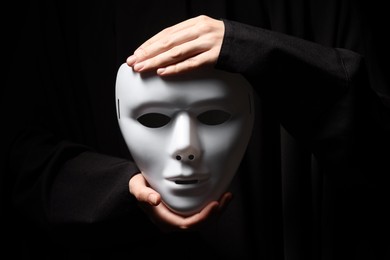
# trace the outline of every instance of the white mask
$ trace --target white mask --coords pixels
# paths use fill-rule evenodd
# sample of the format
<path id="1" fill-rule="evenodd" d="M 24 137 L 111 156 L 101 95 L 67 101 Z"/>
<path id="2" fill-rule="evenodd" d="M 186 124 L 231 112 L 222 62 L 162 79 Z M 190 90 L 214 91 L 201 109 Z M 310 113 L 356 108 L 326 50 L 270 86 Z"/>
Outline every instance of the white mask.
<path id="1" fill-rule="evenodd" d="M 191 215 L 198 212 L 211 201 L 216 200 L 227 190 L 238 168 L 244 154 L 251 135 L 254 117 L 252 88 L 248 82 L 240 75 L 213 69 L 188 72 L 183 75 L 173 76 L 163 78 L 153 74 L 146 75 L 134 72 L 125 62 L 118 70 L 116 82 L 116 99 L 118 122 L 125 141 L 137 165 L 152 188 L 159 192 L 165 205 L 173 211 L 184 216 Z"/>

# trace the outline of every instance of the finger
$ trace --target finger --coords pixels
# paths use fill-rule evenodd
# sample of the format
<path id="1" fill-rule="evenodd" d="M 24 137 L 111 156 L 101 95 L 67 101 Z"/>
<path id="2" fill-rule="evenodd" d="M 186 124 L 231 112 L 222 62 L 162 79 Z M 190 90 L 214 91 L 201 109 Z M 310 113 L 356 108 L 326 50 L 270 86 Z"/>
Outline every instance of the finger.
<path id="1" fill-rule="evenodd" d="M 182 222 L 182 228 L 194 228 L 219 217 L 223 210 L 225 209 L 232 198 L 232 194 L 231 192 L 227 192 L 221 197 L 220 202 L 214 201 L 211 202 L 198 213 L 183 219 Z"/>
<path id="2" fill-rule="evenodd" d="M 147 186 L 145 178 L 143 177 L 141 173 L 137 173 L 139 174 L 136 174 L 130 179 L 129 183 L 129 187 L 130 193 L 132 193 L 134 195 L 140 193 L 140 190 L 142 186 Z"/>
<path id="3" fill-rule="evenodd" d="M 137 174 L 130 179 L 129 183 L 129 187 L 130 193 L 134 195 L 137 199 L 140 202 L 144 202 L 149 203 L 149 204 L 154 206 L 158 205 L 161 201 L 161 197 L 160 194 L 148 186 L 148 184 L 142 174 Z"/>
<path id="4" fill-rule="evenodd" d="M 227 192 L 223 194 L 219 202 L 219 211 L 221 212 L 227 207 L 231 200 L 232 200 L 233 196 L 231 192 Z"/>
<path id="5" fill-rule="evenodd" d="M 211 215 L 218 210 L 219 203 L 217 201 L 213 201 L 208 204 L 201 212 L 186 217 L 173 212 L 169 209 L 162 203 L 159 206 L 155 207 L 155 212 L 159 217 L 157 218 L 159 222 L 165 224 L 171 228 L 177 229 L 184 230 L 192 229 L 203 224 L 204 222 L 209 221 Z"/>
<path id="6" fill-rule="evenodd" d="M 182 226 L 188 228 L 198 226 L 204 223 L 209 220 L 214 213 L 218 210 L 219 204 L 217 201 L 212 201 L 198 213 L 185 218 L 182 222 Z"/>
<path id="7" fill-rule="evenodd" d="M 128 65 L 133 67 L 137 63 L 138 66 L 134 67 L 136 71 L 140 71 L 140 70 L 144 65 L 140 66 L 142 62 L 148 59 L 152 59 L 152 61 L 150 64 L 156 63 L 157 64 L 164 64 L 162 63 L 157 63 L 157 61 L 162 60 L 161 57 L 157 60 L 153 58 L 160 54 L 170 50 L 175 47 L 177 47 L 186 42 L 191 41 L 197 38 L 197 36 L 187 32 L 186 34 L 180 33 L 166 36 L 153 43 L 151 43 L 147 46 L 142 45 L 135 51 L 133 55 L 129 56 L 126 61 Z"/>
<path id="8" fill-rule="evenodd" d="M 140 46 L 127 60 L 127 64 L 133 67 L 134 70 L 138 72 L 161 68 L 163 68 L 185 60 L 201 53 L 209 51 L 213 55 L 207 58 L 214 63 L 218 57 L 222 43 L 224 34 L 224 25 L 222 21 L 218 21 L 207 17 L 203 18 L 202 16 L 193 20 L 193 23 L 189 23 L 190 27 L 182 27 L 174 33 L 166 29 L 154 39 L 147 43 Z"/>
<path id="9" fill-rule="evenodd" d="M 192 57 L 186 59 L 182 61 L 163 67 L 157 69 L 157 74 L 161 76 L 167 76 L 171 75 L 178 74 L 198 68 L 204 65 L 211 65 L 215 63 L 216 59 L 212 59 L 208 52 L 204 52 Z"/>
<path id="10" fill-rule="evenodd" d="M 167 65 L 175 64 L 195 56 L 203 52 L 207 52 L 208 48 L 207 44 L 203 44 L 197 41 L 193 41 L 189 42 L 185 42 L 178 46 L 173 47 L 173 48 L 162 53 L 156 56 L 142 62 L 134 64 L 134 71 L 140 72 L 159 68 L 169 66 Z"/>
<path id="11" fill-rule="evenodd" d="M 147 46 L 142 46 L 137 49 L 134 53 L 133 58 L 134 56 L 137 63 L 156 57 L 158 55 L 171 50 L 174 50 L 174 55 L 176 51 L 182 52 L 187 50 L 185 49 L 181 49 L 186 47 L 185 43 L 188 43 L 200 37 L 199 32 L 193 28 L 187 28 L 187 29 L 179 31 L 175 33 L 170 33 L 163 36 L 158 40 L 152 43 Z"/>
<path id="12" fill-rule="evenodd" d="M 185 224 L 185 217 L 175 213 L 168 208 L 163 204 L 165 203 L 161 203 L 161 204 L 151 209 L 154 213 L 154 220 L 159 223 L 159 227 L 166 231 L 171 230 L 185 230 L 189 228 L 191 228 Z"/>
<path id="13" fill-rule="evenodd" d="M 159 54 L 183 43 L 188 42 L 207 34 L 212 30 L 218 27 L 223 26 L 223 22 L 215 20 L 203 15 L 193 18 L 189 19 L 171 27 L 165 29 L 148 40 L 139 47 L 129 59 L 129 64 L 131 67 L 131 62 L 140 62 L 155 56 Z M 218 26 L 215 24 L 218 23 Z"/>

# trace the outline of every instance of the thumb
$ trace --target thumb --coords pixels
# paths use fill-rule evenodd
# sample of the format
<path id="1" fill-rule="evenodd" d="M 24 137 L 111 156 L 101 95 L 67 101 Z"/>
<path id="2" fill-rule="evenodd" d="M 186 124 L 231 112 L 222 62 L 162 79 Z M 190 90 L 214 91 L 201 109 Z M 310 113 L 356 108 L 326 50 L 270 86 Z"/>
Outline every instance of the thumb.
<path id="1" fill-rule="evenodd" d="M 154 189 L 150 188 L 147 182 L 143 176 L 142 174 L 136 174 L 130 179 L 129 184 L 129 190 L 132 195 L 134 195 L 139 202 L 144 202 L 148 203 L 153 206 L 157 206 L 161 201 L 161 197 L 159 193 L 157 193 Z"/>

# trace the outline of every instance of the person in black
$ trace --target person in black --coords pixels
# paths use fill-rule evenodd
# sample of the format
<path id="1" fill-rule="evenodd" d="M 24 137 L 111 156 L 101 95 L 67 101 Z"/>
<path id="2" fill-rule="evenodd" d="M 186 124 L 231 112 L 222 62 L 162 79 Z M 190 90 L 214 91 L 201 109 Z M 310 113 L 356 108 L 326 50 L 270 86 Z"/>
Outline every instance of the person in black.
<path id="1" fill-rule="evenodd" d="M 247 259 L 377 259 L 388 253 L 387 239 L 381 235 L 388 233 L 387 197 L 389 126 L 389 95 L 384 63 L 387 59 L 385 43 L 375 26 L 382 21 L 375 15 L 382 10 L 363 1 L 172 1 L 102 1 L 90 3 L 71 1 L 40 1 L 33 4 L 19 47 L 15 49 L 16 59 L 3 92 L 2 117 L 5 122 L 2 143 L 3 150 L 2 195 L 6 196 L 6 220 L 9 227 L 7 248 L 17 258 L 80 259 L 84 258 L 117 259 L 141 254 L 152 257 L 191 258 L 205 257 Z M 163 29 L 199 15 L 221 18 L 224 24 L 223 43 L 214 64 L 215 68 L 242 73 L 255 87 L 259 98 L 256 128 L 244 160 L 231 188 L 233 199 L 219 217 L 217 224 L 211 222 L 197 228 L 182 231 L 180 224 L 176 232 L 161 232 L 156 217 L 129 192 L 129 181 L 140 176 L 122 139 L 116 122 L 114 96 L 115 75 L 119 66 L 146 40 Z M 143 190 L 137 183 L 130 189 L 139 188 Z"/>
<path id="2" fill-rule="evenodd" d="M 386 101 L 380 93 L 375 93 L 371 88 L 367 76 L 366 62 L 362 54 L 343 48 L 333 48 L 264 29 L 228 20 L 218 20 L 205 16 L 198 16 L 163 30 L 145 42 L 127 59 L 127 63 L 140 73 L 153 70 L 164 77 L 211 65 L 219 69 L 241 73 L 251 80 L 260 97 L 261 111 L 272 108 L 284 131 L 299 142 L 310 152 L 317 168 L 314 172 L 318 174 L 317 185 L 321 185 L 322 208 L 313 209 L 312 214 L 320 214 L 320 223 L 314 223 L 312 218 L 308 224 L 321 226 L 305 228 L 320 232 L 311 238 L 322 240 L 310 245 L 320 247 L 326 259 L 358 257 L 374 258 L 384 256 L 388 252 L 382 239 L 386 225 L 384 209 L 379 202 L 386 203 L 388 196 L 385 186 L 388 168 L 385 162 L 389 154 L 386 149 L 389 140 L 387 136 L 389 119 Z M 142 201 L 147 202 L 147 194 L 154 194 L 146 186 L 144 191 L 140 187 L 135 194 Z M 286 224 L 284 235 L 300 235 L 301 230 L 288 230 L 291 223 L 287 216 L 283 216 Z M 289 248 L 293 241 L 286 240 L 286 252 L 300 251 L 295 248 Z M 311 248 L 306 248 L 305 254 L 320 253 Z M 281 189 L 289 187 L 289 183 L 283 183 Z M 291 171 L 282 167 L 282 174 Z M 263 122 L 261 130 L 267 128 Z M 258 219 L 263 214 L 260 210 Z M 313 203 L 311 207 L 319 207 Z M 258 151 L 253 154 L 262 154 Z"/>

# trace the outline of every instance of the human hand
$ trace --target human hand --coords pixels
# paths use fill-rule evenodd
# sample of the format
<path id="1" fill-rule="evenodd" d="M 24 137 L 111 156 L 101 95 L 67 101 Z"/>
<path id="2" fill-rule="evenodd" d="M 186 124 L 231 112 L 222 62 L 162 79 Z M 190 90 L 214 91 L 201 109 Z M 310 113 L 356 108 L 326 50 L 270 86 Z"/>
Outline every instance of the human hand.
<path id="1" fill-rule="evenodd" d="M 207 224 L 217 220 L 232 198 L 232 194 L 229 192 L 224 193 L 221 197 L 219 201 L 212 201 L 204 208 L 200 212 L 190 216 L 182 216 L 173 212 L 162 203 L 160 194 L 148 186 L 148 184 L 142 174 L 137 174 L 131 178 L 129 182 L 129 187 L 130 193 L 136 197 L 141 207 L 155 224 L 163 231 L 165 232 L 196 229 Z"/>
<path id="2" fill-rule="evenodd" d="M 204 15 L 201 15 L 194 18 L 189 19 L 165 29 L 155 35 L 145 42 L 135 50 L 134 54 L 127 58 L 127 64 L 132 67 L 135 71 L 140 72 L 151 70 L 157 70 L 157 74 L 162 75 L 169 75 L 179 73 L 206 65 L 212 65 L 216 63 L 220 52 L 224 35 L 224 25 L 223 21 L 214 19 Z"/>

